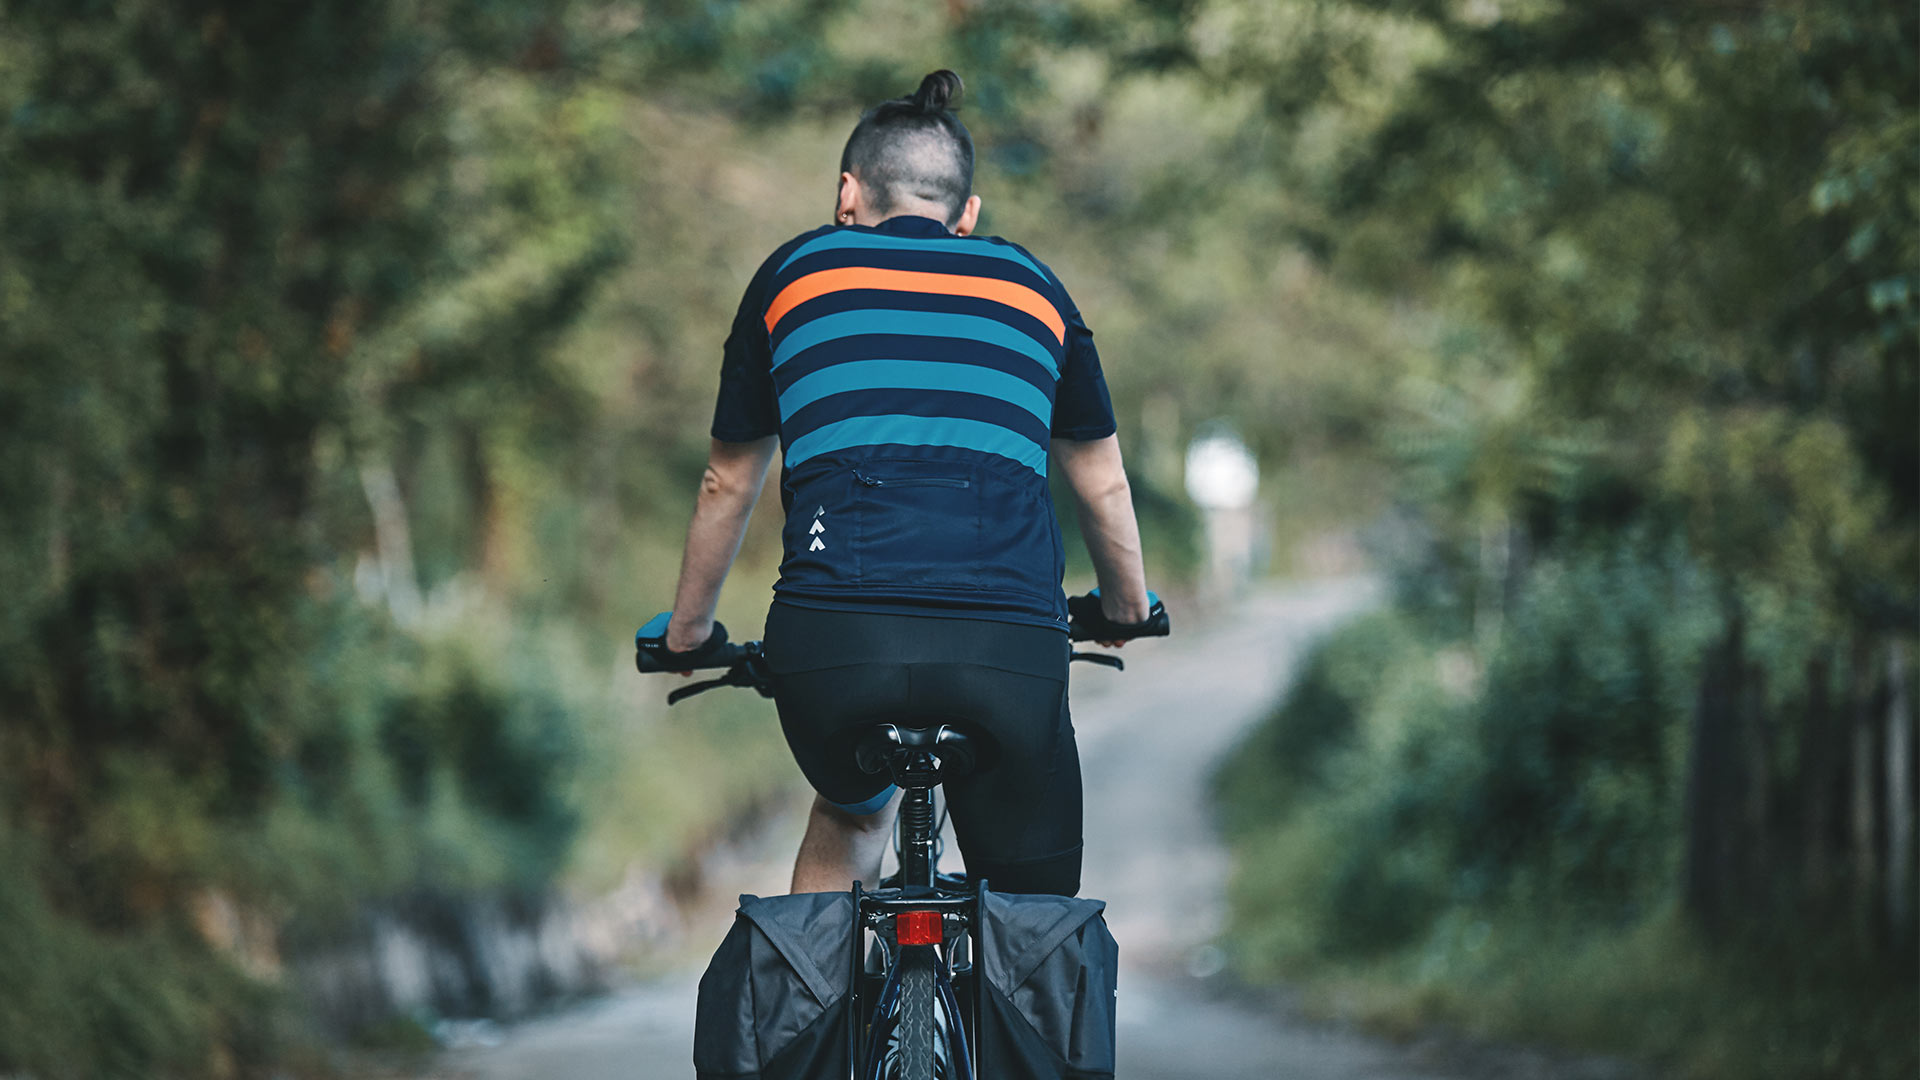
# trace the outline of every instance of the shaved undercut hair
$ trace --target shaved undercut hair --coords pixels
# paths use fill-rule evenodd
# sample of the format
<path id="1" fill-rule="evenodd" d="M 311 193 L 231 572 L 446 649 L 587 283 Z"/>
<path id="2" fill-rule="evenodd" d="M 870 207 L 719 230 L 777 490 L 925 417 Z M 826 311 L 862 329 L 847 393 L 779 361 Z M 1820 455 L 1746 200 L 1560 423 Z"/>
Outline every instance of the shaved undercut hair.
<path id="1" fill-rule="evenodd" d="M 975 152 L 969 131 L 952 112 L 964 87 L 958 74 L 944 69 L 928 74 L 915 94 L 881 103 L 863 114 L 843 150 L 840 169 L 859 178 L 874 211 L 888 215 L 899 201 L 910 198 L 932 202 L 945 208 L 948 226 L 958 221 L 970 196 Z"/>

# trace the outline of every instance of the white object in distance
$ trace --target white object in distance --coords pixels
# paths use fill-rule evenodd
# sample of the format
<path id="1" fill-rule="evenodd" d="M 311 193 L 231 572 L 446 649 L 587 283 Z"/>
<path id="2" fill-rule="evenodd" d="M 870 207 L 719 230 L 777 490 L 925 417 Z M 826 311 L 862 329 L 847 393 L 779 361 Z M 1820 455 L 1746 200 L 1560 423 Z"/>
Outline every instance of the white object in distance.
<path id="1" fill-rule="evenodd" d="M 1189 445 L 1185 465 L 1185 483 L 1188 494 L 1195 504 L 1206 510 L 1239 510 L 1251 506 L 1258 489 L 1259 477 L 1258 463 L 1246 445 L 1231 431 L 1219 430 L 1196 437 Z"/>

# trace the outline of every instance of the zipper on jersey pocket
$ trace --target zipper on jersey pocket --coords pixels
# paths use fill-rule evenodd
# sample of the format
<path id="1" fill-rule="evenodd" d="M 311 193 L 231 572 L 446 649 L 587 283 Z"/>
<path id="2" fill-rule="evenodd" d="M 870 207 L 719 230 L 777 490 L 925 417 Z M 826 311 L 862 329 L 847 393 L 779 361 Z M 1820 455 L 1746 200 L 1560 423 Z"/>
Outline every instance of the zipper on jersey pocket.
<path id="1" fill-rule="evenodd" d="M 898 477 L 886 479 L 870 476 L 855 469 L 853 476 L 862 484 L 870 488 L 893 487 L 940 487 L 960 489 L 971 488 L 970 480 L 959 478 L 933 477 Z"/>

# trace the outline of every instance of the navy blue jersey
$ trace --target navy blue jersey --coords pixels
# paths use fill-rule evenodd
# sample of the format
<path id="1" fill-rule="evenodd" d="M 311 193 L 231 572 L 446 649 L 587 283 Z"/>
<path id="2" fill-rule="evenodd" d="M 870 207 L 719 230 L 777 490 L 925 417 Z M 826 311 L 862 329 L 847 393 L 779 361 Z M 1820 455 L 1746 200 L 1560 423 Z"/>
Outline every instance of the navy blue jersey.
<path id="1" fill-rule="evenodd" d="M 1050 439 L 1095 440 L 1115 433 L 1113 413 L 1091 333 L 1056 276 L 1021 247 L 997 238 L 953 236 L 938 220 L 903 215 L 874 226 L 829 226 L 794 238 L 765 261 L 746 291 L 727 341 L 712 435 L 739 443 L 779 434 L 784 455 L 785 556 L 775 594 L 801 606 L 943 614 L 1065 627 L 1062 544 L 1045 477 Z"/>

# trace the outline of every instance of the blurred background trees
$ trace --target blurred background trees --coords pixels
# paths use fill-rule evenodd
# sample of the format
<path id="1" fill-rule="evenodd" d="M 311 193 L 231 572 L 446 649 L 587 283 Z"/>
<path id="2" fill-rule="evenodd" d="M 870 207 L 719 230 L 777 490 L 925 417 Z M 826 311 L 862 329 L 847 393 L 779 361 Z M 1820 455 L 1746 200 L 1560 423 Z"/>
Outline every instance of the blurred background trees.
<path id="1" fill-rule="evenodd" d="M 1225 786 L 1230 805 L 1257 807 L 1276 759 L 1306 752 L 1288 771 L 1310 791 L 1250 817 L 1244 917 L 1273 935 L 1267 962 L 1305 964 L 1328 955 L 1418 955 L 1411 983 L 1508 1000 L 1522 1027 L 1666 1054 L 1703 1073 L 1893 1076 L 1910 1070 L 1914 924 L 1912 655 L 1915 627 L 1920 203 L 1914 13 L 1893 4 L 1690 6 L 1496 3 L 1307 5 L 1263 61 L 1238 60 L 1277 79 L 1275 118 L 1309 141 L 1331 127 L 1344 137 L 1323 157 L 1289 163 L 1313 199 L 1328 265 L 1342 281 L 1428 307 L 1444 325 L 1408 366 L 1380 435 L 1399 462 L 1407 528 L 1391 540 L 1399 613 L 1382 627 L 1334 640 Z M 1715 1025 L 1653 969 L 1685 970 L 1684 951 L 1657 929 L 1676 908 L 1684 925 L 1753 963 L 1738 977 L 1764 1005 L 1735 1047 L 1685 1034 Z M 1673 1030 L 1601 1015 L 1646 1014 L 1655 1000 L 1687 1020 Z M 1583 934 L 1632 955 L 1608 963 L 1566 945 Z M 1297 67 L 1320 72 L 1328 87 L 1300 97 Z M 1852 1006 L 1820 998 L 1843 985 L 1859 995 Z M 1340 677 L 1357 662 L 1385 678 Z"/>
<path id="2" fill-rule="evenodd" d="M 210 896 L 233 898 L 272 921 L 350 907 L 358 898 L 429 882 L 456 887 L 552 876 L 574 822 L 565 784 L 578 743 L 550 679 L 461 651 L 428 623 L 436 585 L 468 566 L 505 584 L 512 525 L 489 509 L 512 497 L 516 446 L 574 422 L 586 405 L 548 347 L 624 253 L 608 183 L 610 125 L 586 89 L 554 76 L 549 14 L 503 5 L 326 4 L 296 12 L 220 4 L 8 4 L 5 28 L 0 350 L 5 357 L 0 467 L 7 591 L 0 696 L 7 899 L 29 931 L 13 936 L 9 969 L 65 980 L 0 1011 L 0 1060 L 39 1075 L 202 1075 L 254 1068 L 272 1055 L 266 995 L 206 955 L 193 918 Z M 454 523 L 443 508 L 464 498 L 475 510 Z"/>
<path id="3" fill-rule="evenodd" d="M 1678 906 L 1709 941 L 1805 932 L 1910 991 L 1912 941 L 1920 267 L 1914 12 L 1891 2 L 1717 5 L 1405 0 L 682 3 L 332 2 L 304 6 L 7 0 L 0 30 L 0 741 L 0 919 L 0 1067 L 45 1077 L 256 1075 L 300 1044 L 270 964 L 279 947 L 394 894 L 603 887 L 631 860 L 661 860 L 791 775 L 776 733 L 744 706 L 668 727 L 622 675 L 631 625 L 666 604 L 727 318 L 763 253 L 825 218 L 838 146 L 857 111 L 945 65 L 966 75 L 988 231 L 1020 239 L 1058 269 L 1101 337 L 1158 579 L 1189 572 L 1200 553 L 1179 470 L 1190 437 L 1223 420 L 1259 454 L 1280 573 L 1371 564 L 1395 581 L 1394 610 L 1331 641 L 1223 790 L 1246 855 L 1242 918 L 1272 971 L 1382 955 L 1490 979 L 1483 927 L 1549 923 L 1629 936 Z M 757 625 L 779 540 L 762 514 L 722 613 L 744 634 Z M 215 949 L 202 916 L 211 898 L 249 912 L 266 943 Z M 1865 1037 L 1844 1031 L 1816 1049 L 1851 1067 Z"/>
<path id="4" fill-rule="evenodd" d="M 1655 591 L 1676 602 L 1694 588 L 1711 621 L 1683 776 L 1691 831 L 1684 852 L 1687 903 L 1708 925 L 1841 891 L 1874 908 L 1878 933 L 1911 937 L 1911 862 L 1893 840 L 1911 814 L 1906 719 L 1887 719 L 1905 687 L 1915 601 L 1917 264 L 1915 18 L 1894 5 L 1758 5 L 1736 10 L 1496 4 L 1369 4 L 1367 19 L 1334 18 L 1264 70 L 1319 65 L 1330 80 L 1364 78 L 1386 103 L 1362 120 L 1349 92 L 1304 107 L 1302 132 L 1335 113 L 1354 125 L 1329 166 L 1294 174 L 1318 191 L 1331 263 L 1356 283 L 1419 300 L 1447 316 L 1446 337 L 1414 365 L 1388 436 L 1430 537 L 1411 603 L 1445 632 L 1467 633 L 1492 723 L 1516 723 L 1523 708 L 1498 693 L 1513 650 L 1550 647 L 1496 629 L 1578 565 L 1636 550 L 1684 575 Z M 1548 677 L 1601 646 L 1608 623 L 1581 619 L 1564 627 L 1566 657 L 1540 660 Z M 1604 578 L 1580 582 L 1586 604 L 1633 605 Z M 1602 717 L 1567 717 L 1570 756 L 1592 760 L 1582 740 Z M 1382 45 L 1416 36 L 1431 50 L 1408 68 Z M 1654 701 L 1635 693 L 1618 703 L 1625 714 Z M 1855 881 L 1837 884 L 1849 849 Z M 1849 823 L 1842 806 L 1874 807 Z M 1578 796 L 1557 781 L 1553 801 Z"/>

